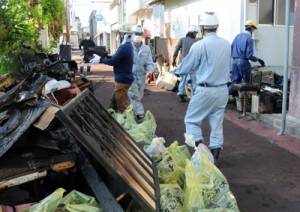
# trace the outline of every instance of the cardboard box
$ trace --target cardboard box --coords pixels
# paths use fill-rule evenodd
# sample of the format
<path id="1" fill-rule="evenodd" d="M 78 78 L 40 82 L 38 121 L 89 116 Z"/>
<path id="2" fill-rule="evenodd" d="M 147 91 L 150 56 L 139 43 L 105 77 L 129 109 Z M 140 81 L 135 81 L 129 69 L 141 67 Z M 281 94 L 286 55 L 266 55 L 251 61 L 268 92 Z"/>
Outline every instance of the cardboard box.
<path id="1" fill-rule="evenodd" d="M 156 81 L 156 86 L 160 88 L 168 91 L 172 91 L 175 87 L 178 79 L 173 73 L 165 72 L 161 72 Z"/>

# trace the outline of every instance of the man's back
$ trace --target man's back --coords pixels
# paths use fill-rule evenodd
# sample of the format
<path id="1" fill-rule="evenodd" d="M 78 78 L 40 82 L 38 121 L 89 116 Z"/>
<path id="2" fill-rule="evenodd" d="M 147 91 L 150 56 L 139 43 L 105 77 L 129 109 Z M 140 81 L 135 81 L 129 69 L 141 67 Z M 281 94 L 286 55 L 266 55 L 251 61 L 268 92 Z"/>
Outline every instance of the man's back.
<path id="1" fill-rule="evenodd" d="M 239 34 L 238 34 L 233 41 L 231 47 L 232 54 L 232 58 L 249 59 L 253 53 L 253 41 L 249 33 L 244 32 Z"/>
<path id="2" fill-rule="evenodd" d="M 123 44 L 118 48 L 116 53 L 111 57 L 107 58 L 103 58 L 101 61 L 102 63 L 113 66 L 114 71 L 115 75 L 115 81 L 121 83 L 127 84 L 131 84 L 133 81 L 132 69 L 133 65 L 133 48 L 131 43 L 130 42 L 126 42 Z"/>
<path id="3" fill-rule="evenodd" d="M 186 37 L 182 38 L 182 48 L 181 59 L 183 59 L 188 53 L 191 47 L 197 40 L 194 38 L 189 37 Z"/>
<path id="4" fill-rule="evenodd" d="M 204 82 L 212 84 L 220 84 L 227 83 L 229 79 L 230 71 L 230 45 L 228 41 L 218 36 L 214 33 L 209 33 L 211 34 L 206 35 L 203 40 L 199 41 L 193 46 L 191 50 L 193 49 L 195 53 L 193 55 L 195 55 L 195 61 L 200 61 L 199 65 L 196 69 L 197 84 L 198 83 Z"/>
<path id="5" fill-rule="evenodd" d="M 181 53 L 180 60 L 182 60 L 188 53 L 191 47 L 197 40 L 194 38 L 192 38 L 188 36 L 186 37 L 181 38 L 177 45 L 176 45 L 174 54 L 174 58 L 176 58 L 180 49 L 181 49 Z"/>

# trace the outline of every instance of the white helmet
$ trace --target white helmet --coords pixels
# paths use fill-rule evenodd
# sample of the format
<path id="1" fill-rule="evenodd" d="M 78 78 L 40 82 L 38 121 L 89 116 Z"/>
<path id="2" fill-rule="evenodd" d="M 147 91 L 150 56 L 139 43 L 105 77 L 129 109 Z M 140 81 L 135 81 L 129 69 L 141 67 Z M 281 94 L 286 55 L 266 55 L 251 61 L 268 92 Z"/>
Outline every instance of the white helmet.
<path id="1" fill-rule="evenodd" d="M 134 32 L 135 36 L 136 35 L 142 36 L 144 33 L 143 27 L 141 25 L 137 25 L 133 32 Z"/>
<path id="2" fill-rule="evenodd" d="M 194 32 L 198 33 L 198 27 L 194 25 L 191 25 L 188 30 L 188 32 Z"/>
<path id="3" fill-rule="evenodd" d="M 200 27 L 201 26 L 205 29 L 214 29 L 218 28 L 219 24 L 219 21 L 217 15 L 213 12 L 206 12 L 201 15 L 200 23 Z"/>

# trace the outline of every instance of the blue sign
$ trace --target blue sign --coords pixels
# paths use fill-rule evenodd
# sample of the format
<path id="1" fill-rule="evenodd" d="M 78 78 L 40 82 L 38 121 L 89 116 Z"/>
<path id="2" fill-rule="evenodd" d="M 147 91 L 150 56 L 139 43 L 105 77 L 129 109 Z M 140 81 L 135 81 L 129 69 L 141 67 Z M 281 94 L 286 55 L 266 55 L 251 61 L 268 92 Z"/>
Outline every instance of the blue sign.
<path id="1" fill-rule="evenodd" d="M 99 14 L 97 15 L 96 16 L 96 21 L 103 21 L 103 16 Z"/>

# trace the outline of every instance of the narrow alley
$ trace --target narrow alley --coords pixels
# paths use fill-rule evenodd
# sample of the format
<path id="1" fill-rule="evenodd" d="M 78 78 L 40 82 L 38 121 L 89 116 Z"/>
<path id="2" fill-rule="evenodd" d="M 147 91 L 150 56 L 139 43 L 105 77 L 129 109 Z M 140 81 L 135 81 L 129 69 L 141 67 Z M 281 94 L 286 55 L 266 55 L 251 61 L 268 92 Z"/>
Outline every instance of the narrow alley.
<path id="1" fill-rule="evenodd" d="M 237 201 L 240 210 L 244 212 L 276 211 L 280 212 L 285 211 L 291 212 L 300 210 L 300 184 L 298 183 L 300 175 L 299 169 L 300 161 L 300 140 L 292 136 L 277 136 L 277 131 L 271 127 L 261 122 L 242 120 L 237 119 L 240 113 L 233 109 L 227 109 L 224 122 L 224 131 L 225 145 L 223 150 L 220 155 L 220 159 L 218 167 L 228 180 L 231 189 Z M 177 139 L 182 146 L 184 143 L 184 135 L 185 129 L 183 121 L 188 103 L 180 104 L 177 99 L 176 93 L 162 90 L 157 87 L 153 81 L 146 85 L 145 95 L 143 102 L 146 110 L 151 111 L 156 119 L 157 125 L 156 135 L 160 137 L 164 137 L 166 141 L 166 146 L 168 146 Z M 100 64 L 93 66 L 94 72 L 89 78 L 95 82 L 95 95 L 104 105 L 108 106 L 113 87 L 113 73 L 111 67 Z M 206 144 L 208 144 L 210 130 L 207 120 L 203 125 L 203 131 L 205 135 Z M 279 147 L 285 145 L 288 149 L 291 145 L 293 153 L 286 149 Z"/>

